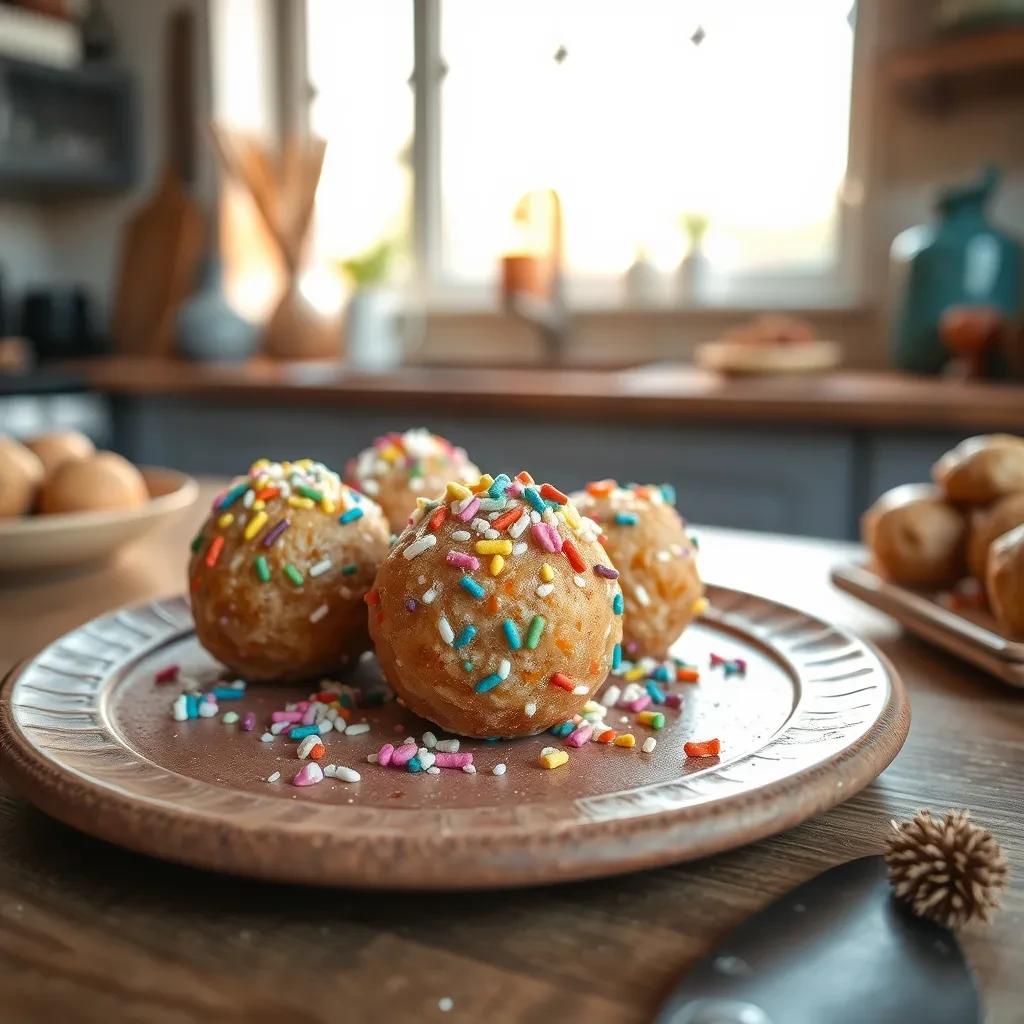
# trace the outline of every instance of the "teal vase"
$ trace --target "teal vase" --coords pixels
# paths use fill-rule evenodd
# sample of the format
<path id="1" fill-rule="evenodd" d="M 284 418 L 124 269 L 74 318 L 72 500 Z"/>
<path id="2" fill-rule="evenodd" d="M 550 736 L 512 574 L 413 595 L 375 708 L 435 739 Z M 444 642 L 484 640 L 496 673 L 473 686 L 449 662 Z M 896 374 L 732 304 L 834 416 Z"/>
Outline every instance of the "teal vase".
<path id="1" fill-rule="evenodd" d="M 1018 240 L 988 223 L 985 207 L 999 180 L 998 170 L 989 166 L 974 182 L 948 188 L 939 194 L 935 223 L 910 228 L 898 235 L 891 246 L 891 262 L 898 293 L 894 329 L 894 362 L 899 369 L 932 375 L 941 372 L 950 357 L 941 340 L 939 327 L 943 312 L 954 306 L 989 307 L 1009 319 L 1018 317 L 1022 307 L 1022 250 Z M 986 375 L 1000 377 L 1009 375 L 1005 353 L 996 347 L 988 355 Z"/>

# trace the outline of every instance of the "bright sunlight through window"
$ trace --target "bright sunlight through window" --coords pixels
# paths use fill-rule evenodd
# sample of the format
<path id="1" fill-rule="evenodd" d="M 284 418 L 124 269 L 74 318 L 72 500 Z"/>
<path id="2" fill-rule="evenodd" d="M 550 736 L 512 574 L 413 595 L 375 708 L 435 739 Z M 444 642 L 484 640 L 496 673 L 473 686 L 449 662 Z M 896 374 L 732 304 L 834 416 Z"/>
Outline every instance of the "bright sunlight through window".
<path id="1" fill-rule="evenodd" d="M 641 249 L 662 271 L 671 272 L 688 249 L 684 218 L 707 223 L 703 249 L 717 273 L 825 273 L 834 267 L 838 249 L 837 200 L 846 169 L 853 36 L 849 0 L 464 0 L 445 0 L 441 9 L 441 52 L 448 70 L 440 86 L 441 265 L 431 270 L 442 283 L 492 284 L 501 254 L 512 244 L 512 209 L 528 189 L 554 186 L 564 202 L 567 271 L 574 280 L 608 280 L 621 276 Z M 311 123 L 331 144 L 317 206 L 319 249 L 334 256 L 348 256 L 387 238 L 408 237 L 411 200 L 413 13 L 410 0 L 309 0 L 310 70 L 316 93 Z"/>

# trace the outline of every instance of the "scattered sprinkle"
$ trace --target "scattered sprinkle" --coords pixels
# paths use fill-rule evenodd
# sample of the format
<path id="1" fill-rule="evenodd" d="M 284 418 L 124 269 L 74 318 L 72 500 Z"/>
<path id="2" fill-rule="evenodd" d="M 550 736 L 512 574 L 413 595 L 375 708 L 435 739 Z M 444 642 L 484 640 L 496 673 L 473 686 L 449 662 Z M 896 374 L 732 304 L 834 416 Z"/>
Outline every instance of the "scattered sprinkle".
<path id="1" fill-rule="evenodd" d="M 438 624 L 438 629 L 442 639 L 446 644 L 451 645 L 454 643 L 455 635 L 453 630 L 446 617 L 442 615 L 439 619 Z"/>
<path id="2" fill-rule="evenodd" d="M 571 746 L 576 747 L 581 747 L 589 741 L 593 733 L 593 728 L 589 725 L 579 725 L 566 739 L 566 743 Z"/>
<path id="3" fill-rule="evenodd" d="M 486 591 L 483 587 L 469 576 L 464 575 L 459 581 L 459 585 L 472 596 L 477 599 L 482 599 L 485 595 Z"/>
<path id="4" fill-rule="evenodd" d="M 502 681 L 501 676 L 494 672 L 480 680 L 474 687 L 475 692 L 479 694 L 487 693 L 497 687 Z"/>
<path id="5" fill-rule="evenodd" d="M 297 748 L 296 754 L 299 759 L 304 759 L 318 760 L 324 756 L 326 752 L 325 748 L 319 737 L 319 733 L 311 734 L 302 739 Z"/>
<path id="6" fill-rule="evenodd" d="M 536 650 L 546 625 L 546 621 L 544 617 L 537 615 L 531 621 L 527 634 L 525 645 L 527 649 Z"/>
<path id="7" fill-rule="evenodd" d="M 538 762 L 542 768 L 551 769 L 564 765 L 569 761 L 569 756 L 567 752 L 563 750 L 554 750 L 549 752 L 540 754 Z"/>
<path id="8" fill-rule="evenodd" d="M 217 535 L 212 540 L 207 551 L 205 558 L 205 563 L 208 568 L 212 568 L 216 565 L 225 543 L 224 535 Z"/>
<path id="9" fill-rule="evenodd" d="M 477 631 L 475 627 L 471 624 L 467 624 L 461 631 L 451 644 L 456 649 L 460 649 L 469 645 L 476 635 Z"/>
<path id="10" fill-rule="evenodd" d="M 522 640 L 517 626 L 512 620 L 506 619 L 503 623 L 503 631 L 508 645 L 511 650 L 517 651 L 521 649 L 522 645 Z"/>
<path id="11" fill-rule="evenodd" d="M 572 693 L 574 685 L 571 679 L 561 672 L 555 672 L 550 678 L 550 683 L 554 686 Z"/>
<path id="12" fill-rule="evenodd" d="M 319 764 L 315 761 L 307 761 L 292 779 L 292 784 L 296 786 L 302 787 L 314 785 L 322 782 L 324 778 L 324 774 Z"/>
<path id="13" fill-rule="evenodd" d="M 474 556 L 463 552 L 453 551 L 449 551 L 446 556 L 446 560 L 447 564 L 466 570 L 475 571 L 479 568 L 479 560 Z"/>
<path id="14" fill-rule="evenodd" d="M 404 557 L 411 560 L 431 548 L 437 543 L 437 539 L 436 535 L 427 533 L 411 543 L 402 552 Z"/>
<path id="15" fill-rule="evenodd" d="M 261 543 L 265 547 L 271 547 L 282 534 L 289 528 L 291 522 L 287 519 L 282 519 L 269 530 L 264 536 Z"/>
<path id="16" fill-rule="evenodd" d="M 699 758 L 717 756 L 720 754 L 721 746 L 719 738 L 714 738 L 704 741 L 689 741 L 684 744 L 684 752 L 687 757 L 692 757 Z"/>

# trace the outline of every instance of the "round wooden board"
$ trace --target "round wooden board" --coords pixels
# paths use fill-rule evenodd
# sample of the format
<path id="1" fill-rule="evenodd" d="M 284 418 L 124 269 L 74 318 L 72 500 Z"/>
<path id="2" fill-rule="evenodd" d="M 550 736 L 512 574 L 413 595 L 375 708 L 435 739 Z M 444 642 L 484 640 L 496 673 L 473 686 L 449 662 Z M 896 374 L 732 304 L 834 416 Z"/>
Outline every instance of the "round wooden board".
<path id="1" fill-rule="evenodd" d="M 249 734 L 214 718 L 175 723 L 168 712 L 179 686 L 154 683 L 155 671 L 177 662 L 186 675 L 211 678 L 216 667 L 196 643 L 186 601 L 181 597 L 112 613 L 71 632 L 11 674 L 0 693 L 0 769 L 28 800 L 69 825 L 133 850 L 196 866 L 286 882 L 396 889 L 505 888 L 626 872 L 713 854 L 787 829 L 843 801 L 873 780 L 897 754 L 909 729 L 909 708 L 902 685 L 891 666 L 863 641 L 806 613 L 740 591 L 710 587 L 711 608 L 677 645 L 678 655 L 701 666 L 701 683 L 672 686 L 684 695 L 683 711 L 667 710 L 667 727 L 651 734 L 625 712 L 612 708 L 607 723 L 638 735 L 635 750 L 592 744 L 571 752 L 569 765 L 548 771 L 535 761 L 542 746 L 564 744 L 550 734 L 512 741 L 462 741 L 479 765 L 476 776 L 448 770 L 434 777 L 368 764 L 365 756 L 404 731 L 419 736 L 428 726 L 394 701 L 361 713 L 372 729 L 359 737 L 326 735 L 327 761 L 356 767 L 363 779 L 351 785 L 329 779 L 309 789 L 287 784 L 300 764 L 291 740 L 259 741 L 269 711 L 306 694 L 301 688 L 254 684 L 232 710 L 256 712 L 260 725 Z M 722 758 L 686 759 L 682 742 L 713 736 L 722 739 Z M 707 668 L 710 652 L 748 660 L 746 678 Z M 657 748 L 647 755 L 638 746 L 647 735 L 657 736 Z M 488 771 L 500 761 L 508 766 L 504 777 Z M 281 782 L 264 781 L 276 770 Z"/>

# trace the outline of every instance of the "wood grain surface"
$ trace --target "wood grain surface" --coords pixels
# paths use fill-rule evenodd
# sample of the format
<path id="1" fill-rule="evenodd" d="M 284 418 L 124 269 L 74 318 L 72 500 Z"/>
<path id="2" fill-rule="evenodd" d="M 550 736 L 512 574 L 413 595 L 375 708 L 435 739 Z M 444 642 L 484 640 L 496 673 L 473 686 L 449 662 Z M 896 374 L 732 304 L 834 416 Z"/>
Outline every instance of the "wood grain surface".
<path id="1" fill-rule="evenodd" d="M 817 375 L 743 379 L 729 378 L 684 364 L 653 364 L 625 370 L 414 366 L 376 375 L 350 371 L 335 362 L 289 364 L 259 358 L 242 364 L 200 364 L 169 360 L 116 357 L 59 364 L 57 370 L 72 374 L 100 392 L 118 395 L 151 395 L 199 397 L 249 404 L 307 403 L 368 408 L 401 404 L 410 410 L 458 410 L 488 413 L 532 412 L 548 418 L 607 417 L 610 407 L 618 419 L 640 422 L 810 423 L 815 425 L 910 426 L 971 431 L 998 429 L 1024 433 L 1024 389 L 1019 384 L 970 382 L 911 376 L 893 372 L 836 372 Z"/>
<path id="2" fill-rule="evenodd" d="M 890 816 L 907 816 L 920 807 L 966 806 L 996 833 L 1010 859 L 1012 877 L 1004 911 L 990 928 L 968 931 L 961 940 L 977 972 L 991 1022 L 1024 1022 L 1024 786 L 1024 704 L 1020 694 L 900 633 L 891 621 L 828 586 L 830 564 L 857 555 L 849 546 L 706 529 L 701 534 L 705 573 L 715 581 L 764 593 L 831 619 L 875 642 L 895 662 L 910 691 L 914 718 L 908 744 L 880 779 L 847 803 L 781 836 L 705 861 L 613 879 L 485 896 L 327 892 L 238 880 L 164 864 L 91 840 L 51 821 L 0 787 L 0 1020 L 9 1021 L 111 1022 L 274 1021 L 537 1021 L 638 1022 L 647 1020 L 682 970 L 752 912 L 826 867 L 881 849 Z M 87 575 L 0 583 L 0 668 L 5 669 L 72 627 L 118 605 L 180 591 L 182 553 L 202 508 L 195 515 L 126 549 L 116 565 Z"/>

